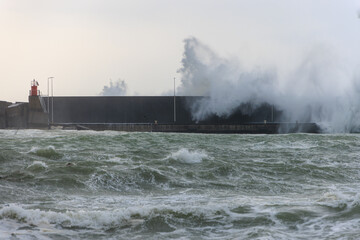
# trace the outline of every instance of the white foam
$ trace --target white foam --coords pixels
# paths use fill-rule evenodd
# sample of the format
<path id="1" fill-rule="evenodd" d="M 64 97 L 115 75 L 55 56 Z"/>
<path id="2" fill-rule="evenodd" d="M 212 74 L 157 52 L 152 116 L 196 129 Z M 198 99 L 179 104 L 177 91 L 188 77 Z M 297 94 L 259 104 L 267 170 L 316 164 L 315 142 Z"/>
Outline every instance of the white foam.
<path id="1" fill-rule="evenodd" d="M 28 153 L 37 153 L 37 151 L 42 150 L 51 150 L 55 151 L 55 147 L 51 145 L 47 146 L 46 148 L 42 148 L 35 146 L 34 145 Z"/>
<path id="2" fill-rule="evenodd" d="M 322 205 L 334 208 L 344 208 L 345 211 L 350 211 L 354 208 L 359 206 L 360 204 L 360 194 L 358 193 L 345 193 L 337 191 L 330 191 L 332 192 L 327 192 L 323 194 L 323 195 L 317 202 Z"/>
<path id="3" fill-rule="evenodd" d="M 34 161 L 30 166 L 29 164 L 28 168 L 48 168 L 47 164 L 41 161 Z"/>
<path id="4" fill-rule="evenodd" d="M 0 219 L 7 219 L 14 220 L 31 225 L 40 226 L 46 226 L 46 228 L 51 229 L 55 227 L 55 225 L 59 224 L 63 226 L 70 227 L 74 226 L 87 228 L 90 227 L 94 229 L 101 229 L 114 226 L 133 225 L 142 223 L 142 219 L 132 219 L 131 216 L 133 211 L 129 209 L 121 209 L 113 211 L 88 211 L 84 210 L 60 212 L 49 211 L 45 211 L 37 209 L 24 209 L 21 205 L 11 204 L 0 209 Z"/>
<path id="5" fill-rule="evenodd" d="M 241 234 L 253 232 L 254 230 L 267 231 L 270 235 L 265 236 L 260 233 L 259 239 L 287 239 L 291 236 L 295 238 L 319 237 L 323 234 L 327 236 L 341 236 L 342 232 L 347 231 L 351 234 L 356 233 L 359 219 L 335 222 L 329 221 L 325 218 L 331 217 L 332 213 L 322 213 L 317 217 L 301 217 L 305 223 L 294 223 L 299 231 L 289 231 L 288 226 L 275 215 L 280 212 L 294 212 L 294 210 L 307 210 L 317 212 L 321 209 L 308 203 L 308 199 L 299 199 L 294 202 L 292 198 L 286 198 L 270 196 L 257 198 L 233 195 L 233 197 L 220 198 L 195 194 L 193 195 L 182 194 L 162 197 L 147 196 L 143 198 L 122 196 L 111 199 L 107 197 L 93 199 L 86 208 L 64 212 L 46 211 L 35 209 L 27 209 L 23 206 L 12 204 L 0 209 L 0 237 L 6 235 L 13 230 L 20 234 L 19 226 L 34 225 L 33 227 L 39 230 L 41 235 L 58 231 L 63 235 L 73 235 L 75 239 L 80 230 L 73 231 L 68 228 L 75 227 L 86 228 L 86 231 L 103 230 L 125 226 L 137 226 L 143 224 L 147 219 L 161 215 L 168 217 L 174 217 L 176 221 L 183 221 L 177 218 L 176 213 L 190 214 L 215 221 L 219 223 L 216 233 L 208 235 L 208 239 L 228 239 L 230 235 L 235 238 Z M 250 228 L 235 229 L 231 226 L 238 221 L 250 220 L 258 218 L 267 219 L 275 224 L 270 227 L 261 223 Z M 169 233 L 169 236 L 177 236 L 176 232 L 185 235 L 190 233 L 184 228 L 177 228 L 175 232 Z M 242 205 L 250 210 L 245 212 L 238 212 L 231 210 Z M 325 195 L 331 199 L 335 196 L 330 193 Z M 35 230 L 30 234 L 37 234 Z M 356 203 L 358 197 L 354 197 Z M 82 203 L 85 199 L 79 199 Z M 101 201 L 101 207 L 97 204 Z M 185 221 L 192 221 L 190 218 Z M 2 227 L 5 220 L 6 224 Z"/>
<path id="6" fill-rule="evenodd" d="M 197 151 L 199 150 L 191 151 L 187 150 L 189 149 L 183 148 L 172 154 L 168 157 L 174 159 L 182 163 L 192 164 L 197 163 L 201 163 L 203 159 L 209 158 L 208 157 L 208 155 L 203 151 Z"/>
<path id="7" fill-rule="evenodd" d="M 129 162 L 132 160 L 129 158 L 113 157 L 108 157 L 110 158 L 105 160 L 106 162 L 119 163 Z"/>
<path id="8" fill-rule="evenodd" d="M 19 224 L 19 223 L 13 220 L 0 220 L 0 239 L 13 239 L 30 240 L 35 239 L 44 240 L 48 240 L 52 239 L 51 237 L 47 237 L 47 234 L 57 233 L 58 234 L 62 234 L 64 233 L 59 230 L 52 227 L 53 226 L 43 224 L 37 227 L 36 226 L 36 230 L 30 229 L 27 228 L 26 224 L 22 223 Z M 22 227 L 26 227 L 24 229 L 20 228 Z"/>

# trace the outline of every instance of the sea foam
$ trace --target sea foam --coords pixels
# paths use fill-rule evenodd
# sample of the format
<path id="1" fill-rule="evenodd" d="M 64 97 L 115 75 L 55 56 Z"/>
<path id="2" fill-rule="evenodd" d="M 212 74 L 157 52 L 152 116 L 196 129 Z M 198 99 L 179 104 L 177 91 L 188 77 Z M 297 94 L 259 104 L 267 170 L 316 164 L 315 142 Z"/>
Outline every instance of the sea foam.
<path id="1" fill-rule="evenodd" d="M 41 161 L 35 161 L 27 167 L 29 168 L 27 169 L 32 169 L 37 170 L 44 169 L 48 168 L 47 164 Z"/>
<path id="2" fill-rule="evenodd" d="M 47 146 L 49 147 L 42 148 L 36 147 L 32 147 L 30 151 L 28 153 L 36 155 L 40 157 L 42 157 L 50 159 L 55 159 L 53 160 L 60 159 L 62 156 L 62 154 L 61 154 L 56 151 L 54 146 Z"/>
<path id="3" fill-rule="evenodd" d="M 174 159 L 179 162 L 184 163 L 190 164 L 201 163 L 203 159 L 209 158 L 208 157 L 208 156 L 204 151 L 194 150 L 196 151 L 191 151 L 185 148 L 183 148 L 171 154 L 168 158 Z"/>
<path id="4" fill-rule="evenodd" d="M 132 225 L 130 224 L 141 222 L 136 219 L 132 219 L 132 211 L 128 209 L 112 211 L 88 211 L 82 210 L 61 212 L 38 210 L 40 209 L 28 209 L 24 208 L 20 205 L 15 204 L 11 204 L 0 209 L 0 219 L 10 219 L 36 226 L 43 225 L 58 225 L 64 227 L 82 227 L 80 228 L 90 227 L 96 229 L 105 229 L 118 226 Z"/>

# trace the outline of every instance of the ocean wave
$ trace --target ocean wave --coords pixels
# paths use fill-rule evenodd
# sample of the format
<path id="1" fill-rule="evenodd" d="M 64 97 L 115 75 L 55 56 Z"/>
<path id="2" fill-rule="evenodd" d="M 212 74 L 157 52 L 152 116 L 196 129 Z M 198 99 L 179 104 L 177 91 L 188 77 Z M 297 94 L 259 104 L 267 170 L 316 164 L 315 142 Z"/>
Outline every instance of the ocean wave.
<path id="1" fill-rule="evenodd" d="M 42 170 L 48 168 L 47 164 L 41 161 L 35 161 L 27 167 L 30 170 L 35 171 Z"/>
<path id="2" fill-rule="evenodd" d="M 56 160 L 62 158 L 63 155 L 59 153 L 56 151 L 54 146 L 49 146 L 44 148 L 36 147 L 32 147 L 30 151 L 27 153 L 33 154 L 37 156 L 42 157 L 49 159 Z"/>
<path id="3" fill-rule="evenodd" d="M 167 158 L 168 159 L 173 159 L 179 162 L 189 164 L 193 164 L 200 163 L 205 159 L 209 158 L 208 154 L 207 153 L 203 151 L 197 150 L 192 151 L 185 148 L 181 148 L 181 149 L 175 152 L 170 154 Z"/>
<path id="4" fill-rule="evenodd" d="M 359 214 L 360 216 L 360 194 L 358 193 L 354 195 L 345 194 L 341 192 L 327 192 L 323 194 L 323 196 L 316 202 L 321 206 L 322 206 L 339 213 L 347 215 L 348 214 Z"/>
<path id="5" fill-rule="evenodd" d="M 116 163 L 121 164 L 126 163 L 131 161 L 131 159 L 129 158 L 123 158 L 115 156 L 116 157 L 109 157 L 109 158 L 104 160 L 104 161 L 112 163 Z"/>
<path id="6" fill-rule="evenodd" d="M 31 209 L 21 205 L 13 204 L 7 205 L 0 209 L 0 221 L 15 221 L 17 225 L 15 229 L 20 229 L 19 225 L 31 228 L 41 228 L 45 226 L 48 232 L 56 231 L 63 235 L 82 231 L 102 233 L 114 232 L 119 236 L 125 236 L 129 231 L 136 235 L 145 237 L 149 234 L 155 238 L 161 235 L 164 239 L 169 238 L 179 238 L 179 231 L 185 236 L 192 238 L 196 236 L 207 239 L 227 239 L 231 236 L 236 238 L 240 236 L 246 239 L 275 239 L 302 238 L 341 237 L 345 228 L 349 236 L 356 236 L 360 220 L 351 216 L 345 219 L 344 215 L 338 216 L 330 211 L 325 213 L 319 208 L 302 205 L 301 201 L 291 204 L 277 201 L 281 199 L 274 199 L 274 204 L 266 204 L 256 200 L 250 203 L 236 204 L 236 199 L 219 201 L 206 201 L 199 199 L 200 203 L 187 200 L 198 198 L 194 196 L 182 196 L 178 195 L 164 201 L 160 199 L 156 202 L 147 202 L 150 198 L 145 197 L 145 201 L 123 199 L 116 205 L 111 208 L 107 207 L 100 210 L 94 210 L 94 208 L 85 208 L 62 211 Z M 130 200 L 131 204 L 121 205 Z M 245 199 L 237 199 L 246 203 Z"/>
<path id="7" fill-rule="evenodd" d="M 113 231 L 115 229 L 122 229 L 133 228 L 142 224 L 145 221 L 134 216 L 130 209 L 102 211 L 88 211 L 84 210 L 60 212 L 40 210 L 38 209 L 27 209 L 20 205 L 11 204 L 0 209 L 0 239 L 52 239 L 55 237 L 61 236 L 67 239 L 71 239 L 78 238 L 79 234 L 86 234 L 92 231 L 95 231 L 89 235 L 94 236 L 93 234 L 103 236 L 109 231 Z"/>
<path id="8" fill-rule="evenodd" d="M 115 172 L 102 170 L 95 173 L 91 175 L 89 180 L 86 183 L 90 189 L 98 191 L 99 190 L 104 190 L 104 189 L 116 191 L 137 192 L 143 190 L 148 190 L 156 188 L 168 189 L 168 183 L 171 180 L 160 171 L 156 169 L 150 168 L 146 166 L 140 166 L 135 168 L 118 171 Z"/>
<path id="9" fill-rule="evenodd" d="M 226 224 L 232 224 L 237 227 L 245 227 L 238 225 L 241 220 L 248 221 L 253 226 L 259 226 L 263 225 L 264 221 L 249 221 L 262 218 L 260 217 L 247 215 L 243 217 L 239 214 L 230 211 L 228 207 L 211 206 L 186 206 L 182 204 L 179 206 L 172 206 L 163 204 L 144 206 L 140 207 L 136 206 L 106 210 L 68 210 L 63 212 L 35 209 L 28 209 L 20 205 L 14 204 L 10 204 L 0 209 L 0 219 L 5 220 L 14 220 L 21 224 L 26 224 L 32 226 L 37 226 L 46 225 L 50 228 L 75 229 L 83 228 L 84 229 L 94 229 L 107 231 L 108 229 L 133 227 L 139 225 L 143 225 L 138 231 L 145 232 L 171 232 L 183 227 L 191 229 L 214 226 L 223 226 Z M 267 216 L 262 216 L 266 221 L 270 221 Z"/>
<path id="10" fill-rule="evenodd" d="M 360 239 L 360 221 L 359 168 L 359 135 L 321 135 L 299 134 L 277 135 L 224 135 L 141 133 L 54 131 L 35 132 L 19 130 L 14 138 L 15 131 L 0 133 L 0 222 L 0 239 L 112 239 L 259 239 Z M 42 135 L 31 139 L 30 132 Z"/>

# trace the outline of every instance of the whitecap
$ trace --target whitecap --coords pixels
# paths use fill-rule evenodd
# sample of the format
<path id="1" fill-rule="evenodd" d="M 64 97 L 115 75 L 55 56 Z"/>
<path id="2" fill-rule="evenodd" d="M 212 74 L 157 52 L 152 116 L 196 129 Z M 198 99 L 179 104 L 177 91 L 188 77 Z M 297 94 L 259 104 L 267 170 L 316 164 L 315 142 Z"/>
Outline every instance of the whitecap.
<path id="1" fill-rule="evenodd" d="M 113 211 L 101 211 L 97 210 L 91 211 L 80 210 L 76 211 L 56 212 L 52 211 L 46 211 L 38 209 L 28 209 L 24 208 L 20 205 L 14 204 L 10 204 L 0 209 L 0 219 L 7 220 L 13 220 L 35 226 L 47 226 L 48 229 L 52 228 L 56 230 L 56 225 L 67 227 L 90 227 L 94 229 L 107 229 L 115 226 L 134 225 L 142 224 L 143 220 L 132 217 L 132 211 L 128 209 L 121 209 Z"/>
<path id="2" fill-rule="evenodd" d="M 55 147 L 51 145 L 48 146 L 44 148 L 42 148 L 35 146 L 34 145 L 28 153 L 36 153 L 40 150 L 50 150 L 55 151 Z"/>
<path id="3" fill-rule="evenodd" d="M 30 166 L 29 164 L 28 168 L 48 168 L 47 164 L 41 161 L 34 161 Z"/>
<path id="4" fill-rule="evenodd" d="M 195 151 L 191 151 L 185 148 L 183 148 L 171 154 L 168 158 L 170 158 L 182 163 L 192 164 L 197 163 L 201 163 L 203 159 L 209 158 L 208 157 L 208 156 L 204 151 L 200 151 L 196 150 Z"/>

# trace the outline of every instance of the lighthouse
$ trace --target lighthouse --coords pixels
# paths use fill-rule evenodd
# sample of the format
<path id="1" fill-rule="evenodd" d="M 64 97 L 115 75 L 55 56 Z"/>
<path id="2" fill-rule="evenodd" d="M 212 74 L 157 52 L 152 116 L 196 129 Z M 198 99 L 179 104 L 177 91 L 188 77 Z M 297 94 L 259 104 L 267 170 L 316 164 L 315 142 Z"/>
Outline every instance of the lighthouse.
<path id="1" fill-rule="evenodd" d="M 37 90 L 37 88 L 39 85 L 39 83 L 34 79 L 32 82 L 31 80 L 31 85 L 30 96 L 38 96 L 40 95 L 40 91 Z"/>

